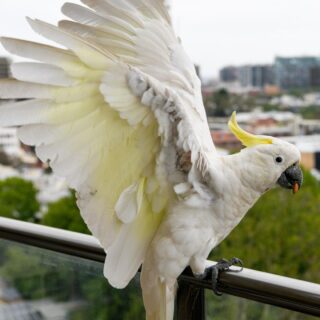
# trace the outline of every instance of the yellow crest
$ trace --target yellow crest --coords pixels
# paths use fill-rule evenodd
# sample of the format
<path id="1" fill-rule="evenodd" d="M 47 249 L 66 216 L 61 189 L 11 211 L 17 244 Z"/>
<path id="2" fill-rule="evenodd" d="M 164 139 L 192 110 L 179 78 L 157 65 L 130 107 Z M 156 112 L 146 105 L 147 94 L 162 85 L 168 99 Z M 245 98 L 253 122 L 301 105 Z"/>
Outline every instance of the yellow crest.
<path id="1" fill-rule="evenodd" d="M 267 136 L 257 135 L 255 135 L 251 134 L 240 128 L 236 120 L 236 113 L 235 110 L 232 114 L 231 118 L 228 123 L 228 125 L 233 134 L 239 139 L 244 146 L 249 147 L 255 146 L 261 144 L 272 144 L 273 142 L 272 138 Z"/>

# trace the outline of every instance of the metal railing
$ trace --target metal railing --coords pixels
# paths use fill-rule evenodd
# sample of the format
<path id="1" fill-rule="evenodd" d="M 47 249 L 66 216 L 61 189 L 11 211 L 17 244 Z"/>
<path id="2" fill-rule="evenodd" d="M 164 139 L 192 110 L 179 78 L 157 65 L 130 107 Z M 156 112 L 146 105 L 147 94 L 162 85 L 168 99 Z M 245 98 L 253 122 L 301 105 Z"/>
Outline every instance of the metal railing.
<path id="1" fill-rule="evenodd" d="M 231 272 L 225 272 L 220 275 L 218 286 L 218 290 L 223 293 L 276 306 L 303 313 L 320 317 L 320 285 L 290 278 L 244 268 L 241 272 L 237 273 Z M 104 262 L 105 258 L 105 253 L 96 239 L 91 236 L 15 220 L 4 218 L 0 218 L 0 239 L 9 240 L 78 257 L 100 262 Z M 204 289 L 211 289 L 212 285 L 210 280 L 201 280 L 193 277 L 190 270 L 186 269 L 179 279 L 179 289 L 177 295 L 177 320 L 198 320 L 205 319 L 205 300 Z M 207 262 L 212 264 L 215 262 Z"/>

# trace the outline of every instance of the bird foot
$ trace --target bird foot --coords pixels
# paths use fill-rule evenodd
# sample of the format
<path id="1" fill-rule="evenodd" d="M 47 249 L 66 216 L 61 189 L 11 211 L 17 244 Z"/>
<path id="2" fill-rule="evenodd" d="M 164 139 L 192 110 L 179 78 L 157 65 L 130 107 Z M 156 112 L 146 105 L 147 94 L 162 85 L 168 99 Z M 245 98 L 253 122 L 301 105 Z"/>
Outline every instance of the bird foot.
<path id="1" fill-rule="evenodd" d="M 216 295 L 221 296 L 222 294 L 218 289 L 219 275 L 220 277 L 221 272 L 229 271 L 232 272 L 241 272 L 243 269 L 243 261 L 237 258 L 233 258 L 230 260 L 222 259 L 217 262 L 218 263 L 214 265 L 205 269 L 204 273 L 201 276 L 202 279 L 211 279 L 212 281 L 212 287 L 213 291 Z M 241 268 L 236 270 L 229 268 L 233 266 L 238 266 Z"/>

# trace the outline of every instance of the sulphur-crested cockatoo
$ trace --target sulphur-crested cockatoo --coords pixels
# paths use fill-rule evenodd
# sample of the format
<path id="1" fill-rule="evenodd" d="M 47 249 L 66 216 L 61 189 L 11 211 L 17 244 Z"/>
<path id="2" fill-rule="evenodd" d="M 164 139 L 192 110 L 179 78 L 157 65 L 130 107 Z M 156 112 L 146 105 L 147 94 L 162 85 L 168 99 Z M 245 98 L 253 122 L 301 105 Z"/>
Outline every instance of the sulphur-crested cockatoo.
<path id="1" fill-rule="evenodd" d="M 31 99 L 0 106 L 0 126 L 19 126 L 18 135 L 23 143 L 35 146 L 38 157 L 49 164 L 56 174 L 65 177 L 71 188 L 76 190 L 80 211 L 91 232 L 99 241 L 107 253 L 104 270 L 105 276 L 114 287 L 123 289 L 134 276 L 142 262 L 141 282 L 146 313 L 149 320 L 171 320 L 173 316 L 173 303 L 178 277 L 188 264 L 196 275 L 204 274 L 208 253 L 230 233 L 260 196 L 278 183 L 284 187 L 298 189 L 302 178 L 298 163 L 301 155 L 293 145 L 275 138 L 250 134 L 239 128 L 234 114 L 229 124 L 231 130 L 246 147 L 242 152 L 229 156 L 218 156 L 211 138 L 201 95 L 201 86 L 193 65 L 175 34 L 165 6 L 161 0 L 82 0 L 84 7 L 67 2 L 61 10 L 71 20 L 62 20 L 57 27 L 38 20 L 27 19 L 34 31 L 55 42 L 66 49 L 10 38 L 2 38 L 2 44 L 9 52 L 38 62 L 21 62 L 13 64 L 12 73 L 15 79 L 1 80 L 0 97 L 8 99 L 27 98 Z"/>

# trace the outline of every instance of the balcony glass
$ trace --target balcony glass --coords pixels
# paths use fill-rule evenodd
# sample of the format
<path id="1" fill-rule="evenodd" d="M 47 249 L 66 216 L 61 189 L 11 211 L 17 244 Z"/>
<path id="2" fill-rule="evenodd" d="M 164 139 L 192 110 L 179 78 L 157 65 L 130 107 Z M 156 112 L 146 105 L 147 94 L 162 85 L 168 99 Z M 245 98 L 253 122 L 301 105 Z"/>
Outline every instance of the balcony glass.
<path id="1" fill-rule="evenodd" d="M 206 312 L 207 320 L 224 320 L 228 319 L 233 320 L 314 320 L 319 318 L 300 313 L 273 306 L 252 301 L 228 295 L 225 294 L 219 297 L 213 294 L 213 292 L 206 290 Z"/>
<path id="2" fill-rule="evenodd" d="M 9 241 L 0 240 L 0 320 L 86 320 L 90 319 L 99 320 L 121 320 L 144 319 L 144 313 L 138 279 L 135 279 L 125 290 L 117 290 L 109 286 L 107 282 L 103 277 L 103 264 L 99 263 L 21 244 Z"/>
<path id="3" fill-rule="evenodd" d="M 125 290 L 117 290 L 109 286 L 103 275 L 103 264 L 42 249 L 5 240 L 0 240 L 0 320 L 86 320 L 90 319 L 99 320 L 126 320 L 145 319 L 138 278 L 137 276 Z M 227 319 L 248 320 L 309 320 L 317 318 L 311 316 L 231 296 L 225 294 L 221 297 L 215 296 L 210 290 L 206 290 L 206 310 L 207 320 L 223 320 Z"/>

